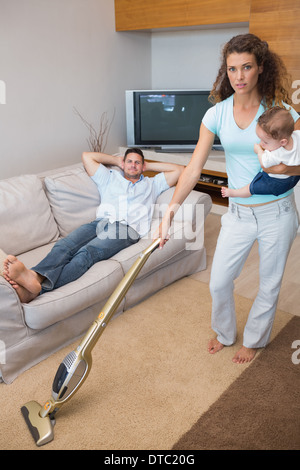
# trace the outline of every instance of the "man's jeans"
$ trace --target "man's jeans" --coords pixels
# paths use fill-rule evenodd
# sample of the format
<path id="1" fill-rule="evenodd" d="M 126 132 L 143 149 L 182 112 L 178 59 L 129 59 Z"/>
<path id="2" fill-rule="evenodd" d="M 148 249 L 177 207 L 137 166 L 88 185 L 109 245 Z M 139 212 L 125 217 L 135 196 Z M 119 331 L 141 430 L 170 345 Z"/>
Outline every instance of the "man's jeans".
<path id="1" fill-rule="evenodd" d="M 47 278 L 43 281 L 41 294 L 62 286 L 79 278 L 92 266 L 99 261 L 108 259 L 120 251 L 133 244 L 139 240 L 139 236 L 135 230 L 128 226 L 119 222 L 111 223 L 106 219 L 99 219 L 81 226 L 72 232 L 66 237 L 56 242 L 50 253 L 37 265 L 31 269 Z"/>

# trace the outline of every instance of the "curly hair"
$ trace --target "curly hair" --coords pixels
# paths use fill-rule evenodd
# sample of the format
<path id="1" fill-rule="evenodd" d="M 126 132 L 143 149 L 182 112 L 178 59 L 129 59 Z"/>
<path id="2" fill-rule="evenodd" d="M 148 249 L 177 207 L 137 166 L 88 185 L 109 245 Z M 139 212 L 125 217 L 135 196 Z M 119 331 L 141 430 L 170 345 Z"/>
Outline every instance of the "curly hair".
<path id="1" fill-rule="evenodd" d="M 225 100 L 234 93 L 227 75 L 227 57 L 233 53 L 247 53 L 254 54 L 258 66 L 263 65 L 263 71 L 259 76 L 257 85 L 259 93 L 264 101 L 265 108 L 273 107 L 273 105 L 282 106 L 282 101 L 288 104 L 292 104 L 288 93 L 290 78 L 286 68 L 282 60 L 277 54 L 270 50 L 267 42 L 262 40 L 253 34 L 248 33 L 236 36 L 226 43 L 222 51 L 222 63 L 210 94 L 210 100 L 214 103 Z"/>

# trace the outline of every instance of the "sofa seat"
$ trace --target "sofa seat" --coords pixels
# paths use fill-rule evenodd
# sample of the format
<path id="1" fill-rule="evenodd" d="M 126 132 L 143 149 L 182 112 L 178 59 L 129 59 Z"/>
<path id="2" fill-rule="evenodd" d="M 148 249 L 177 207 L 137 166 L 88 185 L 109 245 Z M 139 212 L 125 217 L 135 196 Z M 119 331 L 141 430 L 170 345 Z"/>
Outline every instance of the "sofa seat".
<path id="1" fill-rule="evenodd" d="M 112 260 L 105 260 L 94 265 L 79 279 L 57 289 L 39 296 L 29 303 L 23 305 L 25 321 L 29 328 L 36 330 L 46 328 L 60 321 L 68 318 L 77 312 L 84 310 L 97 302 L 101 302 L 104 304 L 123 277 L 123 272 L 120 264 Z M 124 310 L 121 304 L 120 311 Z"/>

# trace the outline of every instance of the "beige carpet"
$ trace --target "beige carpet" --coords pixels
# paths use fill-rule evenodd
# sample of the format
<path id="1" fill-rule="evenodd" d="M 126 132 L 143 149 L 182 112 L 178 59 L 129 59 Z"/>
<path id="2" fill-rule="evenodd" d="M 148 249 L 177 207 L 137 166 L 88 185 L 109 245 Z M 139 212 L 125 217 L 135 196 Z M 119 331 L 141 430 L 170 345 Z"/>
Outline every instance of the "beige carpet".
<path id="1" fill-rule="evenodd" d="M 236 365 L 231 360 L 235 352 L 241 346 L 242 332 L 251 304 L 250 300 L 236 296 L 239 338 L 236 344 L 213 356 L 209 355 L 206 350 L 208 339 L 211 335 L 210 322 L 211 301 L 207 284 L 186 278 L 173 284 L 111 322 L 93 352 L 93 367 L 87 380 L 78 392 L 57 414 L 53 441 L 40 449 L 161 450 L 180 448 L 180 440 L 193 431 L 194 427 L 244 373 L 250 373 L 252 368 L 269 349 L 262 350 L 250 365 Z M 60 362 L 78 343 L 62 350 L 23 374 L 10 385 L 0 384 L 1 419 L 0 430 L 0 449 L 37 449 L 20 412 L 21 405 L 30 400 L 35 400 L 42 404 L 49 398 L 53 379 Z M 286 312 L 277 311 L 272 338 L 279 334 L 294 317 Z M 276 407 L 265 411 L 276 417 Z M 291 344 L 284 344 L 292 356 Z M 259 388 L 255 393 L 260 394 Z"/>

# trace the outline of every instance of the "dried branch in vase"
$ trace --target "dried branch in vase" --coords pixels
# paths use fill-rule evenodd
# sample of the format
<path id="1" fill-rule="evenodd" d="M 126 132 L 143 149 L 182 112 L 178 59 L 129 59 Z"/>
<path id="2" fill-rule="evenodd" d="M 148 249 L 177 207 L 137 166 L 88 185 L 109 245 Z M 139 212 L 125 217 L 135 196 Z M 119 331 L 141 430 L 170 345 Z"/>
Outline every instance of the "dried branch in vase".
<path id="1" fill-rule="evenodd" d="M 108 118 L 108 114 L 105 110 L 102 114 L 100 118 L 98 131 L 95 129 L 93 125 L 88 122 L 79 112 L 74 106 L 75 113 L 77 114 L 89 131 L 89 136 L 87 140 L 90 151 L 97 152 L 103 152 L 105 149 L 107 144 L 108 138 L 112 123 L 114 119 L 115 113 L 115 108 L 113 114 L 111 119 Z"/>

